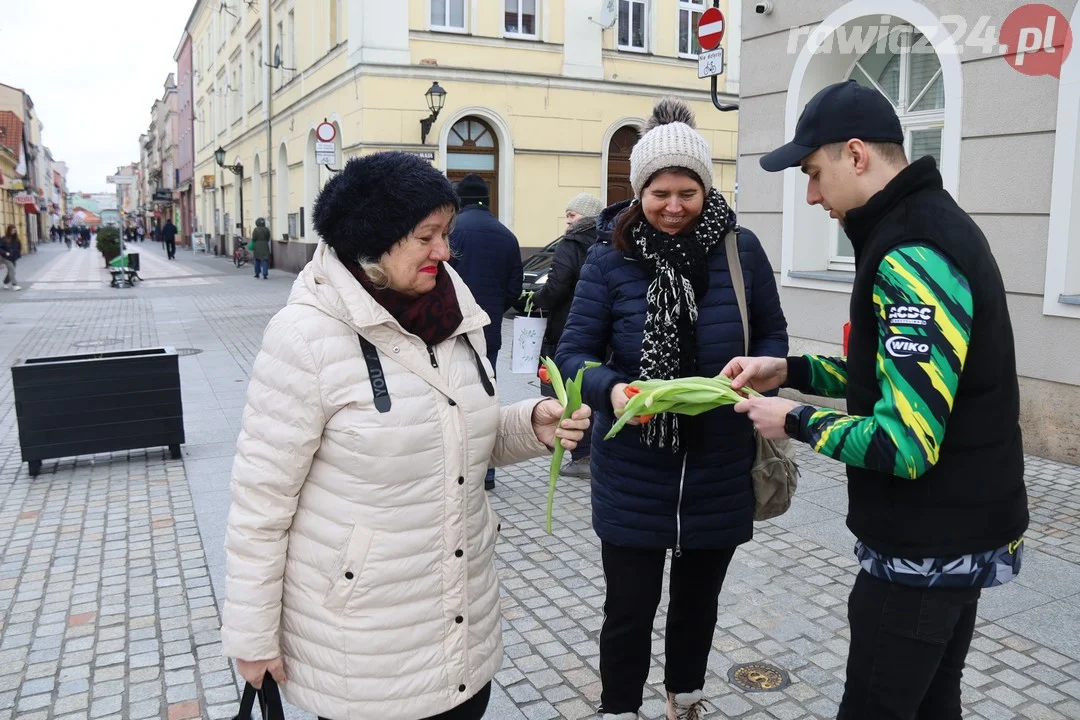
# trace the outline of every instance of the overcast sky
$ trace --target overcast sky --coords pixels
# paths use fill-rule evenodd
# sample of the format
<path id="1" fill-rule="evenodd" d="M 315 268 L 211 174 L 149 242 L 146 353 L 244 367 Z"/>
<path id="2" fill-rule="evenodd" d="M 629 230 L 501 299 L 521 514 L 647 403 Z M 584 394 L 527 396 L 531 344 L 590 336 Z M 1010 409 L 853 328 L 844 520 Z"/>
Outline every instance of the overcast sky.
<path id="1" fill-rule="evenodd" d="M 177 69 L 173 57 L 195 0 L 42 0 L 35 2 L 0 0 L 5 7 L 0 22 L 0 82 L 25 90 L 30 95 L 44 128 L 42 139 L 55 159 L 68 163 L 68 188 L 72 191 L 95 192 L 115 189 L 104 181 L 119 166 L 139 160 L 138 138 L 149 126 L 153 101 L 162 96 L 165 78 Z"/>

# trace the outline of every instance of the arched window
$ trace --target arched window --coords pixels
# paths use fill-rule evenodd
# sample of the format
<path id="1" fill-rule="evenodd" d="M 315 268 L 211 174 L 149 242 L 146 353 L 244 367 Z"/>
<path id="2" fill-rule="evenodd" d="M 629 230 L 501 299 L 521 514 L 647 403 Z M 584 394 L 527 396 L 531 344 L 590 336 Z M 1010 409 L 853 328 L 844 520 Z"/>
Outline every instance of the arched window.
<path id="1" fill-rule="evenodd" d="M 498 218 L 499 145 L 495 133 L 487 123 L 475 116 L 460 119 L 451 129 L 447 139 L 447 177 L 456 187 L 458 182 L 468 174 L 474 173 L 480 176 L 488 184 L 490 195 L 490 210 Z"/>
<path id="2" fill-rule="evenodd" d="M 941 159 L 942 133 L 945 122 L 945 95 L 941 64 L 934 48 L 924 35 L 909 25 L 891 27 L 888 43 L 880 42 L 856 61 L 846 76 L 862 85 L 875 88 L 889 99 L 896 111 L 905 135 L 905 151 L 911 161 L 931 154 L 940 165 Z M 837 229 L 830 265 L 837 269 L 852 269 L 854 265 L 854 251 L 847 235 Z"/>

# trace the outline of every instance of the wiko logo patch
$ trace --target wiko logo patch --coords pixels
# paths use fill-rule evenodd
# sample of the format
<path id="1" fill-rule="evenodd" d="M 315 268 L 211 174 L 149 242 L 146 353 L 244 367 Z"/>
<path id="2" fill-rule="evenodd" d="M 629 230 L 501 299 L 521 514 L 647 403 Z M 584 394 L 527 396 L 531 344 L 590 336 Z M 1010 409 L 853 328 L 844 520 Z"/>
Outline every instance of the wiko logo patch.
<path id="1" fill-rule="evenodd" d="M 892 358 L 901 359 L 910 358 L 929 359 L 931 347 L 926 338 L 918 336 L 892 335 L 884 343 L 887 354 Z"/>
<path id="2" fill-rule="evenodd" d="M 905 305 L 889 305 L 885 307 L 887 314 L 887 323 L 891 326 L 928 327 L 934 325 L 935 307 L 927 305 Z"/>

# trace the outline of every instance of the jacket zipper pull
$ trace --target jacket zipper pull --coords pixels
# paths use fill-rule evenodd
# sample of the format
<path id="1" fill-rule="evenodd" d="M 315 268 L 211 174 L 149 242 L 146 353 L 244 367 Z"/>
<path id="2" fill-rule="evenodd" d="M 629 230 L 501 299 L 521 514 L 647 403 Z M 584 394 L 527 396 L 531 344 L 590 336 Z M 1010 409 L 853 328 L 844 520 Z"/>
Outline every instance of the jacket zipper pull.
<path id="1" fill-rule="evenodd" d="M 430 360 L 432 367 L 438 369 L 438 363 L 433 349 L 429 344 L 427 347 L 429 354 Z"/>

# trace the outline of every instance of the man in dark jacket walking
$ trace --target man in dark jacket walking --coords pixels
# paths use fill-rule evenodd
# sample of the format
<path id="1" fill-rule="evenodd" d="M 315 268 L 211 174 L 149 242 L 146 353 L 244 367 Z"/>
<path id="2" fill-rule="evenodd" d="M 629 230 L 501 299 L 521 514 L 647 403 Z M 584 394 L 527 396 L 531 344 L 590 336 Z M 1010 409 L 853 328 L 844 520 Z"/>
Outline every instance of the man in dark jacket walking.
<path id="1" fill-rule="evenodd" d="M 568 317 L 576 288 L 588 251 L 597 242 L 597 229 L 596 218 L 604 208 L 599 199 L 586 193 L 580 193 L 569 202 L 566 209 L 567 229 L 555 249 L 551 268 L 542 287 L 538 290 L 533 298 L 533 304 L 547 312 L 547 323 L 540 357 L 554 357 Z M 586 433 L 583 440 L 564 463 L 560 472 L 563 476 L 585 478 L 590 477 L 590 433 Z M 541 393 L 551 398 L 556 396 L 550 383 L 541 382 Z"/>
<path id="2" fill-rule="evenodd" d="M 175 238 L 177 233 L 177 229 L 170 217 L 166 222 L 161 231 L 161 238 L 165 246 L 167 252 L 167 256 L 170 260 L 175 259 Z"/>
<path id="3" fill-rule="evenodd" d="M 485 181 L 474 173 L 462 178 L 456 189 L 463 205 L 450 238 L 453 256 L 449 264 L 459 273 L 478 303 L 490 317 L 491 323 L 484 328 L 488 358 L 494 370 L 502 340 L 502 317 L 521 295 L 523 278 L 520 246 L 514 234 L 491 214 L 489 189 Z M 494 470 L 489 468 L 486 485 L 490 490 L 494 485 Z"/>
<path id="4" fill-rule="evenodd" d="M 809 101 L 796 127 L 794 141 L 760 158 L 767 172 L 798 166 L 808 177 L 807 202 L 821 205 L 840 221 L 855 250 L 856 270 L 850 305 L 850 331 L 847 357 L 735 358 L 724 371 L 738 388 L 746 383 L 761 392 L 785 385 L 810 394 L 847 398 L 847 412 L 815 408 L 778 397 L 752 398 L 734 408 L 747 413 L 761 434 L 772 439 L 790 436 L 848 465 L 848 526 L 857 539 L 856 551 L 861 567 L 849 599 L 850 643 L 846 687 L 837 719 L 961 718 L 961 676 L 972 639 L 981 590 L 1008 582 L 1018 574 L 1028 518 L 1014 343 L 1003 280 L 985 236 L 945 189 L 934 159 L 926 156 L 909 164 L 903 152 L 904 133 L 890 101 L 875 89 L 848 82 L 829 86 Z"/>

